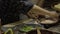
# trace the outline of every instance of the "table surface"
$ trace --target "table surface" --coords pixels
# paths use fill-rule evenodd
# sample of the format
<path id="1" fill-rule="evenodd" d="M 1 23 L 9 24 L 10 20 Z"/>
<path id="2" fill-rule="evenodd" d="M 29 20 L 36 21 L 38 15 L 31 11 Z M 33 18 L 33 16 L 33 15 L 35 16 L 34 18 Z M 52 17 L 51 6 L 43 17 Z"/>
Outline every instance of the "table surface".
<path id="1" fill-rule="evenodd" d="M 52 32 L 57 32 L 57 33 L 60 33 L 60 24 L 57 25 L 57 26 L 54 26 L 47 29 L 41 28 L 45 30 L 52 31 Z M 26 23 L 32 20 L 33 19 L 22 20 L 14 23 L 8 24 L 7 25 L 15 25 L 15 26 L 21 24 L 23 22 L 23 23 Z M 3 26 L 5 26 L 4 24 Z M 14 27 L 14 26 L 13 26 Z"/>
<path id="2" fill-rule="evenodd" d="M 59 32 L 60 34 L 60 22 L 59 24 L 48 29 L 49 30 L 53 31 L 54 32 Z"/>

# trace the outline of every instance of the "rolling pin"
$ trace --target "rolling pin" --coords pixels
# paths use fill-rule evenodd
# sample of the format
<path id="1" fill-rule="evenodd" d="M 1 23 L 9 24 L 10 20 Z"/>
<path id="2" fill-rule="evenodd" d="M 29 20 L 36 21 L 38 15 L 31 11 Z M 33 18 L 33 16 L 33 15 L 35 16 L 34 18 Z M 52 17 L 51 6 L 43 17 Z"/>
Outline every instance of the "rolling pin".
<path id="1" fill-rule="evenodd" d="M 58 13 L 49 11 L 42 8 L 36 5 L 34 5 L 31 10 L 27 13 L 30 17 L 34 18 L 38 18 L 39 15 L 43 15 L 43 16 L 47 15 L 51 17 L 52 18 L 58 18 L 59 14 L 58 16 Z"/>

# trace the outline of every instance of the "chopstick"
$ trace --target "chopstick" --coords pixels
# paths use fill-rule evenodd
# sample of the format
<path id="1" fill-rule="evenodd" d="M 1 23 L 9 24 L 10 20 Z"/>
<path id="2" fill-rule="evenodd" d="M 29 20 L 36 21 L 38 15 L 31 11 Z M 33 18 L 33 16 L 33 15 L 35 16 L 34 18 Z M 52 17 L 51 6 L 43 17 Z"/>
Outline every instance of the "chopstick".
<path id="1" fill-rule="evenodd" d="M 37 25 L 36 30 L 37 28 L 37 34 L 41 34 L 40 30 Z"/>
<path id="2" fill-rule="evenodd" d="M 36 24 L 37 34 L 41 34 L 40 29 L 37 25 L 38 23 L 37 24 L 38 20 L 37 18 L 35 22 Z"/>

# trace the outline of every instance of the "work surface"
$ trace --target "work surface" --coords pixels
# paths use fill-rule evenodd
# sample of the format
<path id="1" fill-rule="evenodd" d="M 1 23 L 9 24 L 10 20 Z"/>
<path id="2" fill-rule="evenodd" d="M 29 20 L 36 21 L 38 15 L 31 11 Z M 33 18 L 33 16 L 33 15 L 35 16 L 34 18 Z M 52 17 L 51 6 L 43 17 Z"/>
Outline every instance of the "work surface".
<path id="1" fill-rule="evenodd" d="M 28 24 L 26 23 L 30 24 L 33 23 L 34 25 L 34 23 L 33 19 L 28 19 L 26 20 L 22 20 L 14 23 L 8 24 L 6 25 L 15 25 L 10 27 L 13 27 L 17 25 L 20 25 L 22 23 Z M 48 29 L 42 28 L 43 29 L 54 32 L 60 33 L 60 24 L 57 25 L 49 28 Z M 1 26 L 4 27 L 5 27 L 5 25 Z"/>
<path id="2" fill-rule="evenodd" d="M 54 32 L 59 32 L 60 34 L 60 24 L 57 25 L 52 27 L 47 30 L 50 30 Z"/>

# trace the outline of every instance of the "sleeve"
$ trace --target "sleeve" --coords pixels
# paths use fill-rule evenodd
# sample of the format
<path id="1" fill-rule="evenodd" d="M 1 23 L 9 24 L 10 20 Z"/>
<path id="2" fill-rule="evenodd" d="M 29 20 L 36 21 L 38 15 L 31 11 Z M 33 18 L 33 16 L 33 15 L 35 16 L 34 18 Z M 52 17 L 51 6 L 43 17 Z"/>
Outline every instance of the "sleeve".
<path id="1" fill-rule="evenodd" d="M 26 14 L 27 14 L 28 11 L 33 7 L 33 3 L 26 1 L 24 1 L 24 5 L 21 11 L 21 13 Z"/>

